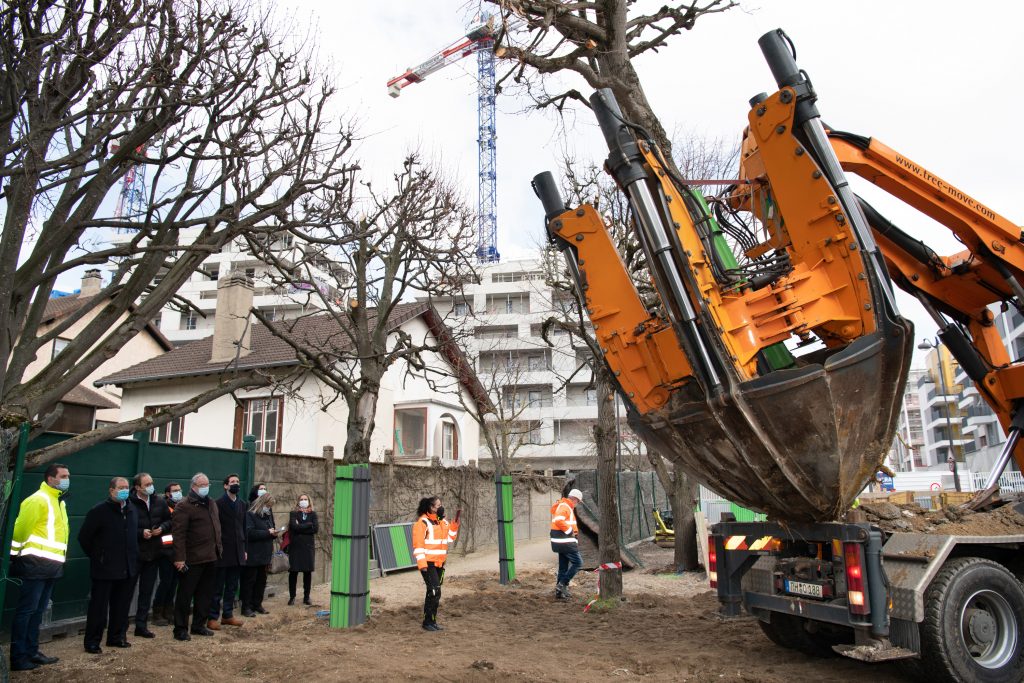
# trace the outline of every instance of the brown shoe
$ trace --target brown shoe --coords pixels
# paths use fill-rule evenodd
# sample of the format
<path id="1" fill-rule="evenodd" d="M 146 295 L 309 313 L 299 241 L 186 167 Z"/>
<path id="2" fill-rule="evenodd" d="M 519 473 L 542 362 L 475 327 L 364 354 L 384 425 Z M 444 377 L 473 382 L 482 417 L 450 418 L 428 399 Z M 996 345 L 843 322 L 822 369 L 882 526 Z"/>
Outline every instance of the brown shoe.
<path id="1" fill-rule="evenodd" d="M 216 620 L 211 619 L 207 622 L 206 627 L 211 630 L 216 631 L 220 630 L 220 623 Z"/>
<path id="2" fill-rule="evenodd" d="M 224 625 L 236 626 L 240 626 L 244 625 L 244 621 L 236 617 L 233 616 L 228 618 L 223 618 L 220 623 Z"/>

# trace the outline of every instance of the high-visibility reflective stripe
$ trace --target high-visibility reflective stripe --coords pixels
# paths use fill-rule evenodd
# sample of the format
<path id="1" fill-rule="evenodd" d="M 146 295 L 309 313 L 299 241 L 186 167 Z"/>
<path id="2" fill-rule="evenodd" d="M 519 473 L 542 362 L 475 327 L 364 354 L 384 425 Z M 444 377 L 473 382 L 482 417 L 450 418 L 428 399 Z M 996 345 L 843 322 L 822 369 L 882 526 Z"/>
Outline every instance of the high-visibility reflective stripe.
<path id="1" fill-rule="evenodd" d="M 18 548 L 22 547 L 23 543 L 12 539 L 11 546 L 12 550 Z"/>
<path id="2" fill-rule="evenodd" d="M 578 543 L 577 539 L 573 537 L 571 538 L 554 538 L 554 537 L 550 539 L 552 543 Z"/>
<path id="3" fill-rule="evenodd" d="M 442 549 L 428 549 L 424 552 L 429 555 L 441 555 L 446 554 L 446 551 Z"/>
<path id="4" fill-rule="evenodd" d="M 749 547 L 750 550 L 761 550 L 763 549 L 772 542 L 773 538 L 771 535 L 768 535 L 760 538 L 753 542 Z"/>
<path id="5" fill-rule="evenodd" d="M 36 543 L 40 545 L 58 550 L 67 550 L 67 544 L 52 540 L 46 539 L 36 535 L 30 535 L 25 543 Z"/>
<path id="6" fill-rule="evenodd" d="M 552 518 L 554 519 L 552 521 L 566 520 L 566 517 L 562 515 L 559 515 Z"/>
<path id="7" fill-rule="evenodd" d="M 747 549 L 746 540 L 746 536 L 731 536 L 726 538 L 725 547 L 726 550 L 743 550 Z"/>
<path id="8" fill-rule="evenodd" d="M 161 537 L 162 545 L 166 546 L 173 545 L 173 537 L 170 533 Z"/>
<path id="9" fill-rule="evenodd" d="M 65 559 L 64 555 L 47 551 L 32 547 L 23 547 L 20 552 L 20 557 L 32 556 L 36 556 L 62 563 L 64 563 Z"/>

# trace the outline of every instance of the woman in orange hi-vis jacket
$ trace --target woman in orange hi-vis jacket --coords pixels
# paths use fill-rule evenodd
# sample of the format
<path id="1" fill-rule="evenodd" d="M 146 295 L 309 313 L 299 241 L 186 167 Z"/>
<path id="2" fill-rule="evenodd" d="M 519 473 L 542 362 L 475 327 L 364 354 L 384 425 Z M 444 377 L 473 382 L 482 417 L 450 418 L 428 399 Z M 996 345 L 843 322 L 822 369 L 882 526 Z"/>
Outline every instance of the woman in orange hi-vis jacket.
<path id="1" fill-rule="evenodd" d="M 582 566 L 582 558 L 579 552 L 577 539 L 578 529 L 574 511 L 575 506 L 582 500 L 582 491 L 574 488 L 565 497 L 558 500 L 551 508 L 552 517 L 550 535 L 552 550 L 558 554 L 558 572 L 556 580 L 555 597 L 562 600 L 571 598 L 568 588 L 569 583 Z"/>
<path id="2" fill-rule="evenodd" d="M 439 631 L 444 629 L 435 620 L 440 601 L 448 545 L 456 540 L 459 527 L 458 514 L 455 521 L 450 524 L 444 517 L 444 509 L 438 496 L 421 498 L 417 511 L 418 518 L 412 528 L 413 554 L 426 586 L 426 594 L 424 604 L 424 617 L 422 627 L 429 631 Z"/>

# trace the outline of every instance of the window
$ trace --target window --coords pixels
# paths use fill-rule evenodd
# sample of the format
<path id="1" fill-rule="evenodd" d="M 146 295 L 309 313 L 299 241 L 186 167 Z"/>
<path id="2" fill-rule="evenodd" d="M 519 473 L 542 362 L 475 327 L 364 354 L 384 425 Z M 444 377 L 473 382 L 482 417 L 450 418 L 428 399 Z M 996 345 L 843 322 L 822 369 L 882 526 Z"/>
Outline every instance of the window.
<path id="1" fill-rule="evenodd" d="M 488 314 L 518 314 L 530 312 L 529 299 L 529 295 L 524 293 L 522 294 L 509 294 L 489 295 L 487 299 L 487 310 Z"/>
<path id="2" fill-rule="evenodd" d="M 548 369 L 547 365 L 546 356 L 543 354 L 532 354 L 528 356 L 528 371 L 543 371 Z"/>
<path id="3" fill-rule="evenodd" d="M 159 329 L 162 321 L 162 312 L 156 315 L 153 319 L 151 323 L 154 328 Z"/>
<path id="4" fill-rule="evenodd" d="M 538 390 L 530 390 L 527 395 L 528 397 L 528 401 L 527 405 L 530 407 L 537 407 L 542 405 L 542 392 Z"/>
<path id="5" fill-rule="evenodd" d="M 162 425 L 155 427 L 150 430 L 150 441 L 153 442 L 179 444 L 183 443 L 183 434 L 185 417 L 181 416 Z M 170 407 L 166 404 L 161 406 L 146 406 L 144 409 L 144 416 L 151 416 L 163 408 Z"/>
<path id="6" fill-rule="evenodd" d="M 215 281 L 219 280 L 219 269 L 211 269 L 207 271 L 207 279 L 211 281 Z"/>
<path id="7" fill-rule="evenodd" d="M 60 338 L 54 340 L 52 349 L 51 360 L 52 360 L 69 345 L 71 340 Z"/>
<path id="8" fill-rule="evenodd" d="M 585 406 L 593 406 L 597 405 L 597 390 L 594 388 L 589 388 L 584 390 L 585 400 Z"/>
<path id="9" fill-rule="evenodd" d="M 468 303 L 463 301 L 464 302 L 455 302 L 453 311 L 455 315 L 462 317 L 470 315 L 470 307 Z"/>
<path id="10" fill-rule="evenodd" d="M 273 322 L 278 319 L 278 314 L 275 309 L 270 309 L 272 310 L 263 311 L 263 314 L 267 321 Z"/>
<path id="11" fill-rule="evenodd" d="M 185 330 L 196 330 L 198 323 L 198 314 L 195 310 L 190 310 L 184 314 L 181 319 L 180 329 Z"/>
<path id="12" fill-rule="evenodd" d="M 457 460 L 459 456 L 458 451 L 457 432 L 456 434 L 455 425 L 449 422 L 442 423 L 442 458 L 448 460 Z"/>
<path id="13" fill-rule="evenodd" d="M 413 409 L 395 409 L 395 454 L 400 457 L 425 457 L 426 431 L 426 409 L 421 408 Z"/>
<path id="14" fill-rule="evenodd" d="M 240 448 L 242 444 L 242 436 L 247 435 L 252 435 L 256 438 L 255 446 L 257 452 L 270 453 L 281 453 L 282 442 L 283 408 L 281 397 L 265 397 L 242 400 L 242 406 L 236 408 L 235 448 Z"/>
<path id="15" fill-rule="evenodd" d="M 254 279 L 256 274 L 256 272 L 255 268 L 247 268 L 246 267 L 245 272 L 246 277 L 250 279 Z"/>

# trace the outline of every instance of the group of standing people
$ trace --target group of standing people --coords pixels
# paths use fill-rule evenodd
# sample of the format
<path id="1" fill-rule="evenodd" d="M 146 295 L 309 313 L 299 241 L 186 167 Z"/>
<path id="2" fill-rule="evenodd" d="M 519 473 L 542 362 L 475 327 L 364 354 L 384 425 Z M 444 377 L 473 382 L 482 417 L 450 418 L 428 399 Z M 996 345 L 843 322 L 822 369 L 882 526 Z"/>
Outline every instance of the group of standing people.
<path id="1" fill-rule="evenodd" d="M 274 498 L 263 483 L 251 488 L 247 503 L 240 498 L 240 477 L 234 473 L 223 479 L 223 496 L 210 498 L 210 480 L 203 472 L 193 475 L 187 493 L 177 481 L 166 485 L 163 497 L 156 494 L 152 476 L 142 471 L 132 479 L 112 477 L 106 498 L 88 511 L 76 540 L 90 560 L 91 587 L 84 639 L 86 652 L 101 654 L 104 631 L 107 647 L 128 648 L 129 609 L 137 586 L 134 636 L 145 638 L 157 637 L 149 627 L 173 624 L 173 637 L 186 642 L 193 635 L 210 636 L 223 625 L 242 626 L 244 622 L 234 615 L 235 595 L 240 591 L 240 613 L 244 618 L 268 613 L 263 604 L 268 570 L 274 551 L 273 542 L 288 531 L 290 606 L 295 602 L 298 574 L 303 574 L 304 604 L 309 605 L 318 521 L 309 496 L 300 495 L 286 525 L 276 526 L 273 512 Z M 10 668 L 18 672 L 58 661 L 38 651 L 39 628 L 56 582 L 63 574 L 70 532 L 65 499 L 71 483 L 67 466 L 57 463 L 48 466 L 39 489 L 21 504 L 11 543 L 11 575 L 20 581 L 21 589 L 11 628 Z"/>

